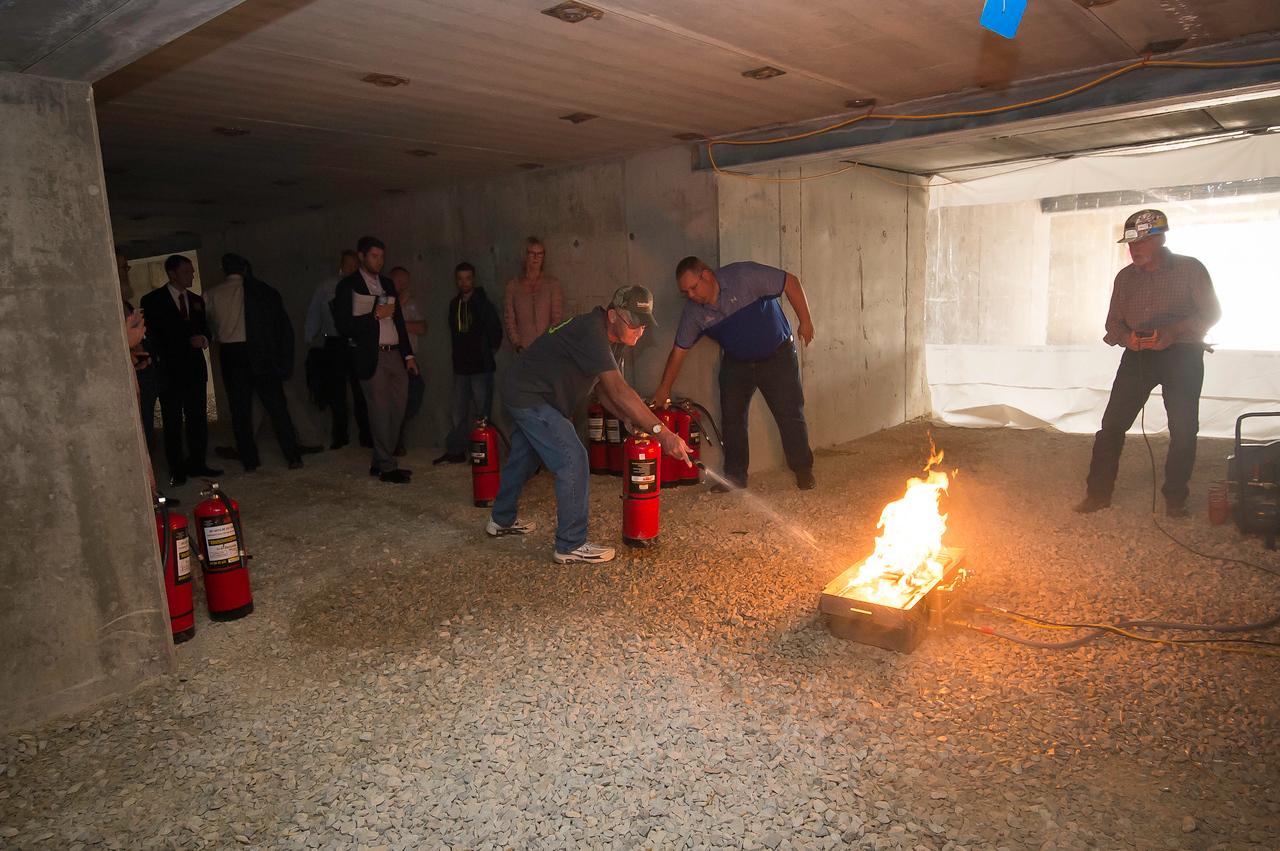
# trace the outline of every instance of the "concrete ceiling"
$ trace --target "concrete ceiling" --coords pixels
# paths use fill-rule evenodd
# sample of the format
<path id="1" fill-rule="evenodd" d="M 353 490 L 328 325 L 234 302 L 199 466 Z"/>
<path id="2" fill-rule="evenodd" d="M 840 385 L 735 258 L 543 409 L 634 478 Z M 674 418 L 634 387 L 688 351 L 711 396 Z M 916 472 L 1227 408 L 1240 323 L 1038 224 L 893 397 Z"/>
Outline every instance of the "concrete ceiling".
<path id="1" fill-rule="evenodd" d="M 220 228 L 230 221 L 291 212 L 384 192 L 406 191 L 515 170 L 525 163 L 550 167 L 674 143 L 677 134 L 719 135 L 845 111 L 847 100 L 870 97 L 885 104 L 1131 60 L 1153 42 L 1185 40 L 1188 48 L 1280 29 L 1278 0 L 1121 0 L 1087 9 L 1090 0 L 1032 0 L 1016 40 L 1005 40 L 977 27 L 980 0 L 914 0 L 909 5 L 872 0 L 612 0 L 592 3 L 604 16 L 572 25 L 539 13 L 553 0 L 246 0 L 225 13 L 98 82 L 96 92 L 110 201 L 120 240 Z M 409 83 L 385 89 L 361 81 L 370 72 L 400 76 Z M 770 80 L 748 79 L 741 73 L 768 64 L 787 72 Z M 579 111 L 599 117 L 575 124 L 560 118 Z"/>

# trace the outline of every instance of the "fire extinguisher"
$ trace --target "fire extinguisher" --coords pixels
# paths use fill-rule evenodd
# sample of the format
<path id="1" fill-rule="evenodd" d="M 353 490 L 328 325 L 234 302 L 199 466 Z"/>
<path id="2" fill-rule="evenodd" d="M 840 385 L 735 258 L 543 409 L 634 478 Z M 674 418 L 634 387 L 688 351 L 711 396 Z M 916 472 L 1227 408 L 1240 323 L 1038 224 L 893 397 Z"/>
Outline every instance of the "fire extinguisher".
<path id="1" fill-rule="evenodd" d="M 659 468 L 661 454 L 660 445 L 643 432 L 628 437 L 625 443 L 625 456 L 626 470 L 623 483 L 623 541 L 631 547 L 646 547 L 656 544 L 659 533 L 660 503 L 661 486 Z"/>
<path id="2" fill-rule="evenodd" d="M 620 419 L 606 409 L 604 420 L 606 447 L 607 468 L 610 475 L 617 476 L 623 475 L 624 465 L 624 452 L 623 431 Z"/>
<path id="3" fill-rule="evenodd" d="M 193 594 L 193 578 L 191 564 L 191 550 L 186 517 L 181 514 L 170 514 L 165 496 L 157 497 L 156 514 L 156 525 L 162 556 L 162 568 L 165 580 L 167 603 L 171 624 L 172 639 L 176 645 L 193 638 L 195 632 Z"/>
<path id="4" fill-rule="evenodd" d="M 194 508 L 198 554 L 202 562 L 203 575 L 210 617 L 215 620 L 228 621 L 243 617 L 251 613 L 254 607 L 247 568 L 248 553 L 246 549 L 238 504 L 223 493 L 215 481 L 204 495 L 208 497 Z"/>
<path id="5" fill-rule="evenodd" d="M 605 409 L 599 402 L 593 401 L 588 407 L 588 446 L 589 470 L 592 475 L 609 475 L 608 448 L 605 437 Z"/>
<path id="6" fill-rule="evenodd" d="M 701 469 L 699 465 L 701 458 L 702 431 L 701 416 L 696 408 L 687 400 L 682 400 L 679 404 L 679 419 L 677 425 L 681 437 L 689 448 L 690 465 L 680 465 L 681 473 L 680 485 L 696 485 L 701 483 Z"/>
<path id="7" fill-rule="evenodd" d="M 677 459 L 667 455 L 662 455 L 660 459 L 660 482 L 663 489 L 678 487 L 681 483 L 683 476 L 682 470 L 686 465 Z M 667 407 L 654 410 L 655 415 L 663 427 L 674 434 L 684 437 L 679 428 L 677 411 L 668 402 Z"/>
<path id="8" fill-rule="evenodd" d="M 498 446 L 498 430 L 483 417 L 479 417 L 470 435 L 473 494 L 473 502 L 476 507 L 491 507 L 500 487 L 500 458 Z"/>

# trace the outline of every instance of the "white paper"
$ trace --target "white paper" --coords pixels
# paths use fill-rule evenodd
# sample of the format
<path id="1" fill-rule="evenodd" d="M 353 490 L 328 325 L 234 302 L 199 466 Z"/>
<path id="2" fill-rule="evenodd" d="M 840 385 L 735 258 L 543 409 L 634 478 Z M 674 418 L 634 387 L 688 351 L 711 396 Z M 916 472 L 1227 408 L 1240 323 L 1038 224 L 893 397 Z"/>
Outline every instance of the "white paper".
<path id="1" fill-rule="evenodd" d="M 352 312 L 353 316 L 362 316 L 373 312 L 376 302 L 376 297 L 372 295 L 359 294 L 352 292 Z"/>

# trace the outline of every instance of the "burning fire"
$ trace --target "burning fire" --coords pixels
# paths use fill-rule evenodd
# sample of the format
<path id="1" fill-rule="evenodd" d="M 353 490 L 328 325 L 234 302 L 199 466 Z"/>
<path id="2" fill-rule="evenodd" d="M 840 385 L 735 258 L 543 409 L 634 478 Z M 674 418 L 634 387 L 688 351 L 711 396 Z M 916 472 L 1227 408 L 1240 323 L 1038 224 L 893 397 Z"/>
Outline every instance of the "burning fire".
<path id="1" fill-rule="evenodd" d="M 943 547 L 942 537 L 946 529 L 947 516 L 939 512 L 939 499 L 949 486 L 949 475 L 934 468 L 943 461 L 943 453 L 935 449 L 931 441 L 931 455 L 924 469 L 925 479 L 910 478 L 903 498 L 885 505 L 876 528 L 882 530 L 875 543 L 875 549 L 841 592 L 841 596 L 852 597 L 890 607 L 906 608 L 921 589 L 927 589 L 942 579 L 944 568 L 937 558 Z"/>

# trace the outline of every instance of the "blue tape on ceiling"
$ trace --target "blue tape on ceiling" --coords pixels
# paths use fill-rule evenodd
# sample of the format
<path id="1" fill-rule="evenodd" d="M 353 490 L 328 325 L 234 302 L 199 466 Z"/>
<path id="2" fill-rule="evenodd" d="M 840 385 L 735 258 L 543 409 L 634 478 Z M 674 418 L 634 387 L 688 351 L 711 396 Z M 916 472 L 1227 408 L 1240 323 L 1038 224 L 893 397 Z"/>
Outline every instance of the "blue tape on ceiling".
<path id="1" fill-rule="evenodd" d="M 1012 39 L 1016 33 L 1026 8 L 1027 0 L 985 0 L 980 20 L 981 26 L 994 32 L 1008 39 Z"/>

